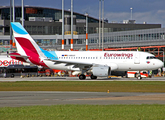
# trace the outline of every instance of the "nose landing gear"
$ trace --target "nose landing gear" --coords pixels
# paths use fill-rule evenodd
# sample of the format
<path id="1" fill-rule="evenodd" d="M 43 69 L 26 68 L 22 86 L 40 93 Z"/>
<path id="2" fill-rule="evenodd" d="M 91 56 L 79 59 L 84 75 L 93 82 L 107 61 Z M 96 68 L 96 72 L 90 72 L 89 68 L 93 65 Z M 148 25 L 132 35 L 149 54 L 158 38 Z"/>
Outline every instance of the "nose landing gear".
<path id="1" fill-rule="evenodd" d="M 142 78 L 140 73 L 136 73 L 135 76 L 138 80 L 141 80 Z"/>

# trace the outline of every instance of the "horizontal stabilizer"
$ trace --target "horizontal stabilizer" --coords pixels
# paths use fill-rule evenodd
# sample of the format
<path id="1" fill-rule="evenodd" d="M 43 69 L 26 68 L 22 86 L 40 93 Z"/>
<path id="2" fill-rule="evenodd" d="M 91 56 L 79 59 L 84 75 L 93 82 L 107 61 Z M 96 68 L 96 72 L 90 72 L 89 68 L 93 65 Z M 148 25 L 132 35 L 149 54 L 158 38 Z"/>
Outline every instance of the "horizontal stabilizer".
<path id="1" fill-rule="evenodd" d="M 9 53 L 8 55 L 12 58 L 16 59 L 14 58 L 18 57 L 16 58 L 22 58 L 26 59 L 30 57 L 28 56 L 21 55 L 18 53 Z"/>

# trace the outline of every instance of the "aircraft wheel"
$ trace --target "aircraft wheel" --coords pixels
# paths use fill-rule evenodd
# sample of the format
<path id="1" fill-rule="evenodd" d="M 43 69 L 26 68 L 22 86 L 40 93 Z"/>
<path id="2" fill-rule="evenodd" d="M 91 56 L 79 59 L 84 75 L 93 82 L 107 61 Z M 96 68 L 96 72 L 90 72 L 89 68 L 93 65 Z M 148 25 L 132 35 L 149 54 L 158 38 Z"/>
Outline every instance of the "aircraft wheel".
<path id="1" fill-rule="evenodd" d="M 92 78 L 90 79 L 97 79 L 97 76 L 94 76 L 93 73 L 90 77 Z"/>
<path id="2" fill-rule="evenodd" d="M 12 73 L 11 78 L 14 78 L 14 74 L 13 75 Z"/>
<path id="3" fill-rule="evenodd" d="M 143 79 L 142 78 L 140 74 L 137 76 L 138 81 L 139 80 Z"/>
<path id="4" fill-rule="evenodd" d="M 80 81 L 81 80 L 87 79 L 86 78 L 86 76 L 82 74 L 79 76 Z"/>

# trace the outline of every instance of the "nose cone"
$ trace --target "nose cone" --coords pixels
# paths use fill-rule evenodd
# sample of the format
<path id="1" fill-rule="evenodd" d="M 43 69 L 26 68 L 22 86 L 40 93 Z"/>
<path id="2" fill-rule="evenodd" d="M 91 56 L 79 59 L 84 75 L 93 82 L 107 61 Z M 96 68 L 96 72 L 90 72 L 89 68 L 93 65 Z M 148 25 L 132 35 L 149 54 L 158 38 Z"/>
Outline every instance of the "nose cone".
<path id="1" fill-rule="evenodd" d="M 160 60 L 159 61 L 157 64 L 158 67 L 160 68 L 164 67 L 164 63 Z"/>
<path id="2" fill-rule="evenodd" d="M 163 63 L 162 61 L 161 66 L 164 67 L 164 62 Z"/>

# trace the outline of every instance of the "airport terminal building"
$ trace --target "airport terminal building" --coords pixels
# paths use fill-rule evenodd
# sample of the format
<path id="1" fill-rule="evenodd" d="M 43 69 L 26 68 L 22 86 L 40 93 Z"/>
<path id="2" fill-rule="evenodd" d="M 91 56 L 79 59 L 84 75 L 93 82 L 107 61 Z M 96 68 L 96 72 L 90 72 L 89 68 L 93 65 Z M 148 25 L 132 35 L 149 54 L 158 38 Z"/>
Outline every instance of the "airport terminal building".
<path id="1" fill-rule="evenodd" d="M 138 23 L 134 20 L 125 20 L 121 23 L 114 22 L 110 23 L 106 19 L 104 22 L 104 27 L 103 48 L 119 48 L 132 47 L 139 46 L 137 47 L 146 46 L 158 46 L 165 45 L 165 28 L 161 28 L 161 24 L 147 24 L 146 22 L 142 23 Z M 60 9 L 40 7 L 29 6 L 25 6 L 24 9 L 24 21 L 25 19 L 24 26 L 28 32 L 42 48 L 61 50 L 62 28 L 62 10 Z M 86 39 L 85 31 L 86 27 L 86 15 L 74 12 L 73 13 L 73 40 L 74 38 L 73 47 L 74 50 L 85 49 Z M 6 7 L 2 6 L 4 7 L 0 7 L 0 46 L 8 46 L 10 38 L 10 6 Z M 89 15 L 88 18 L 88 43 L 89 49 L 98 49 L 102 43 L 99 39 L 99 19 L 94 18 Z M 64 20 L 65 34 L 64 38 L 65 40 L 65 49 L 70 49 L 71 30 L 70 23 L 71 25 L 71 20 L 70 16 L 71 12 L 69 10 L 65 10 L 64 14 L 65 16 Z M 15 7 L 15 21 L 21 22 L 21 7 Z"/>

